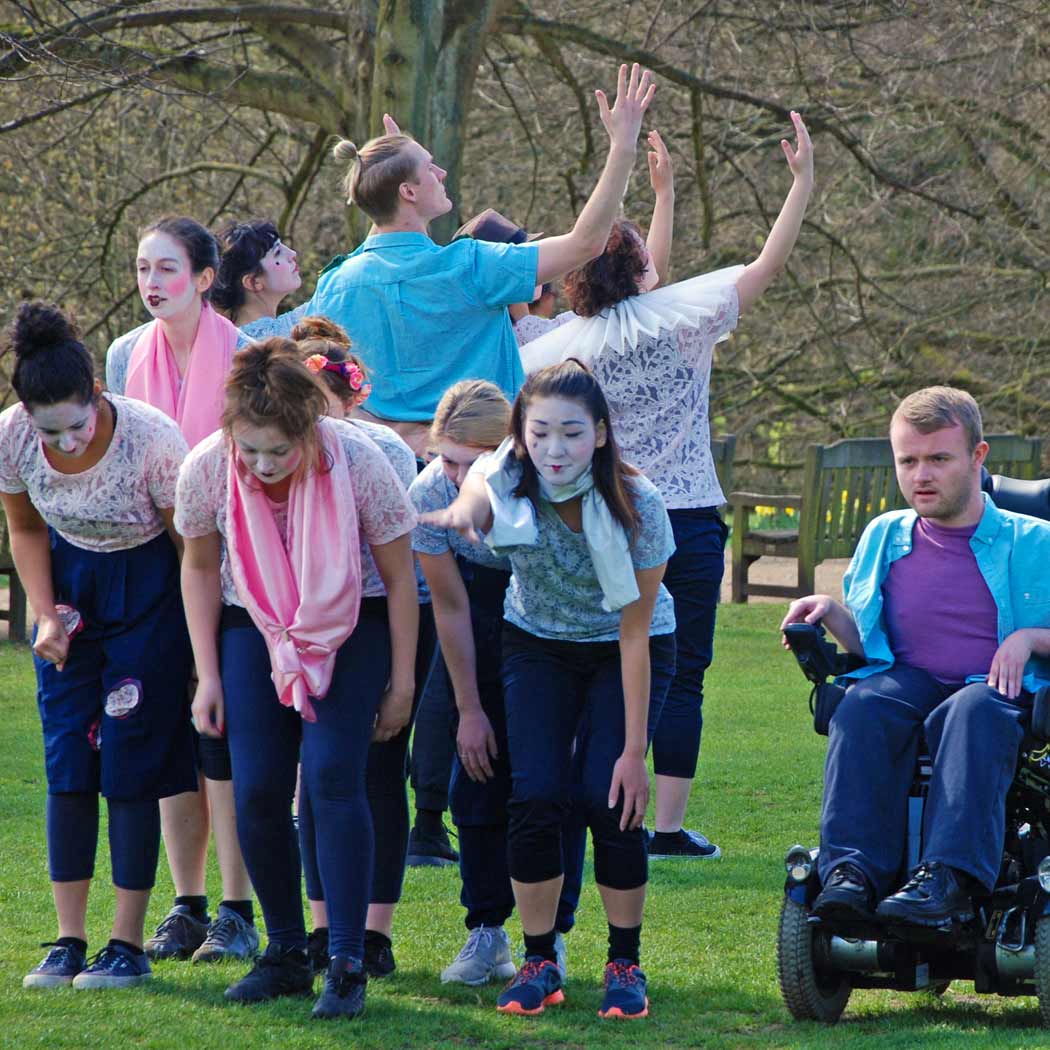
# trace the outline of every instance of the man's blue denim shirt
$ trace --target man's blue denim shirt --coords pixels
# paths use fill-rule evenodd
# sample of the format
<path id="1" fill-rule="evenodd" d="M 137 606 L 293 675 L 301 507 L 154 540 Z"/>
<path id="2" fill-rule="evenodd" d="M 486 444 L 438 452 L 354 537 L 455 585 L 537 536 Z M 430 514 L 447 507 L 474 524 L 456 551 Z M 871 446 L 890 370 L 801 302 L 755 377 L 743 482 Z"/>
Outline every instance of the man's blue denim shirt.
<path id="1" fill-rule="evenodd" d="M 984 513 L 970 541 L 979 568 L 998 609 L 998 643 L 1020 628 L 1050 628 L 1050 522 L 998 509 L 986 493 Z M 894 662 L 884 620 L 882 585 L 893 562 L 911 552 L 913 528 L 918 516 L 912 509 L 888 512 L 874 519 L 864 530 L 843 581 L 845 604 L 856 622 L 867 663 L 847 677 L 862 678 L 887 670 Z M 1023 686 L 1030 692 L 1050 683 L 1050 658 L 1033 656 L 1026 665 Z"/>

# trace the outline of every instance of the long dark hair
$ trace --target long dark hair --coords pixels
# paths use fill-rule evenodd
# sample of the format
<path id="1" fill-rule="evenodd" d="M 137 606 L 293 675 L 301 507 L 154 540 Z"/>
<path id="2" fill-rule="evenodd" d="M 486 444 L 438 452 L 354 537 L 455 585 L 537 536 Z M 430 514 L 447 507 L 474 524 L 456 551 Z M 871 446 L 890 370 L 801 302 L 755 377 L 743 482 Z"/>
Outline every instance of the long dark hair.
<path id="1" fill-rule="evenodd" d="M 587 367 L 574 357 L 563 362 L 541 369 L 528 377 L 512 405 L 511 428 L 515 454 L 522 468 L 522 477 L 514 495 L 529 498 L 537 509 L 540 496 L 538 475 L 527 450 L 525 438 L 525 421 L 530 401 L 535 398 L 556 397 L 575 402 L 585 407 L 596 425 L 605 423 L 606 443 L 595 449 L 592 466 L 595 487 L 607 504 L 614 519 L 632 536 L 641 521 L 626 479 L 638 474 L 637 469 L 623 461 L 614 436 L 608 404 L 599 384 Z"/>

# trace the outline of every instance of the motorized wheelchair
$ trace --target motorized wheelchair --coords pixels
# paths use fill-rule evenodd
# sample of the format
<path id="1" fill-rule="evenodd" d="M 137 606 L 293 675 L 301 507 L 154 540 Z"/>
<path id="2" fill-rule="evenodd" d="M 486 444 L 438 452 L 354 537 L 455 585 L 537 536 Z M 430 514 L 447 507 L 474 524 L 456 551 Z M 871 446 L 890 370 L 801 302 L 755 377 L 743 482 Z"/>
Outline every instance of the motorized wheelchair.
<path id="1" fill-rule="evenodd" d="M 1035 695 L 1030 726 L 1019 751 L 1018 767 L 1006 801 L 1006 835 L 1000 873 L 992 893 L 974 897 L 974 920 L 935 929 L 870 922 L 824 921 L 810 911 L 821 888 L 817 871 L 818 850 L 794 845 L 785 856 L 786 880 L 778 932 L 777 967 L 782 998 L 795 1019 L 834 1023 L 842 1015 L 853 988 L 886 988 L 943 993 L 954 979 L 971 980 L 977 993 L 1037 996 L 1043 1023 L 1050 1026 L 1050 688 Z M 845 688 L 836 679 L 858 665 L 857 658 L 837 651 L 820 626 L 794 624 L 785 629 L 786 638 L 804 674 L 813 684 L 810 705 L 816 731 L 826 735 L 831 715 Z M 1050 520 L 1050 480 L 1028 481 L 985 475 L 982 485 L 999 507 Z M 932 767 L 929 755 L 920 749 L 908 802 L 908 841 L 900 884 L 922 856 L 922 816 Z"/>

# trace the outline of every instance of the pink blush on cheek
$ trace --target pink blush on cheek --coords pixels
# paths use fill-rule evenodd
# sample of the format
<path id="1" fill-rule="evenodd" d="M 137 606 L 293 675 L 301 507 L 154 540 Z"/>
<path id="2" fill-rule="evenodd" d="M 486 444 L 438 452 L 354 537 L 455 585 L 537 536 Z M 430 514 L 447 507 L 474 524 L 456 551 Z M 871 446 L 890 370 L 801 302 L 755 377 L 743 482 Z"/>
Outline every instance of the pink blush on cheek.
<path id="1" fill-rule="evenodd" d="M 168 287 L 168 291 L 172 297 L 180 297 L 184 295 L 189 286 L 190 279 L 188 274 L 183 273 L 173 277 Z"/>

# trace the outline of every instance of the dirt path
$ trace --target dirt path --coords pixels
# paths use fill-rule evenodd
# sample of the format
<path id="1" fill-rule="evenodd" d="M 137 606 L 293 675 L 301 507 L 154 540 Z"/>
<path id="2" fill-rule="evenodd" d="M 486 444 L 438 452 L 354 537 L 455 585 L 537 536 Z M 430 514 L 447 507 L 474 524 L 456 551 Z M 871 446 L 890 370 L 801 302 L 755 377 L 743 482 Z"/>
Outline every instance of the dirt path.
<path id="1" fill-rule="evenodd" d="M 797 583 L 797 563 L 794 559 L 769 557 L 763 557 L 752 565 L 749 578 L 752 582 L 792 586 Z M 836 598 L 841 598 L 842 577 L 848 564 L 847 558 L 823 562 L 816 570 L 816 592 L 829 594 Z M 731 602 L 731 554 L 727 548 L 725 559 L 725 571 L 721 594 L 722 603 Z M 783 598 L 754 596 L 749 601 L 759 603 L 786 603 L 789 599 Z"/>

